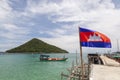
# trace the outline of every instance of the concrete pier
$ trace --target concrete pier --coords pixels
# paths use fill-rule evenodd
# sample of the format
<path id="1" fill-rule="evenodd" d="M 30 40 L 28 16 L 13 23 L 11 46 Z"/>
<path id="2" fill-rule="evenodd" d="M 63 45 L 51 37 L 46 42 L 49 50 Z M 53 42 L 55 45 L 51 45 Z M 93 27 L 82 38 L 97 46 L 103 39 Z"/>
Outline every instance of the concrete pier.
<path id="1" fill-rule="evenodd" d="M 92 66 L 91 64 L 92 68 L 90 75 L 90 80 L 120 80 L 120 67 L 111 66 L 97 65 L 93 64 Z"/>
<path id="2" fill-rule="evenodd" d="M 89 78 L 91 80 L 120 80 L 120 76 L 119 78 L 120 74 L 120 63 L 116 62 L 116 61 L 105 56 L 100 56 L 100 57 L 102 60 L 104 64 L 105 65 L 93 64 L 91 66 L 91 70 Z"/>

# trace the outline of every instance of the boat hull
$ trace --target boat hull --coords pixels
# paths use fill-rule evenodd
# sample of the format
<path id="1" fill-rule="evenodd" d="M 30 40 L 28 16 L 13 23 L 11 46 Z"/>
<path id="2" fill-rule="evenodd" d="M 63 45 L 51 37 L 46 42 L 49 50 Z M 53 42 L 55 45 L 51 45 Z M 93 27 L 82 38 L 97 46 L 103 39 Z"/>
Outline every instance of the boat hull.
<path id="1" fill-rule="evenodd" d="M 69 58 L 49 58 L 47 59 L 40 59 L 40 61 L 65 61 Z"/>

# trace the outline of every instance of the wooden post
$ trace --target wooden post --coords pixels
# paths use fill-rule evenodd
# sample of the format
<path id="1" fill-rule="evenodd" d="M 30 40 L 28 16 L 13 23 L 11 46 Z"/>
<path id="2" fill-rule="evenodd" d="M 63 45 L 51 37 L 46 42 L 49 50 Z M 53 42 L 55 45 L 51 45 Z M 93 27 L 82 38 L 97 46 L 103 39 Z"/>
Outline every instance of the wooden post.
<path id="1" fill-rule="evenodd" d="M 119 40 L 117 38 L 117 47 L 119 53 Z"/>
<path id="2" fill-rule="evenodd" d="M 76 51 L 76 66 L 78 66 L 78 62 L 77 53 L 77 49 Z"/>
<path id="3" fill-rule="evenodd" d="M 80 47 L 80 55 L 81 65 L 82 77 L 81 76 L 82 80 L 84 79 L 84 75 L 83 66 L 83 61 L 82 52 L 82 48 L 80 38 L 80 26 L 79 29 L 79 35 Z"/>
<path id="4" fill-rule="evenodd" d="M 87 74 L 88 80 L 89 80 L 89 76 L 90 70 L 90 65 L 89 54 L 88 57 L 88 76 Z"/>

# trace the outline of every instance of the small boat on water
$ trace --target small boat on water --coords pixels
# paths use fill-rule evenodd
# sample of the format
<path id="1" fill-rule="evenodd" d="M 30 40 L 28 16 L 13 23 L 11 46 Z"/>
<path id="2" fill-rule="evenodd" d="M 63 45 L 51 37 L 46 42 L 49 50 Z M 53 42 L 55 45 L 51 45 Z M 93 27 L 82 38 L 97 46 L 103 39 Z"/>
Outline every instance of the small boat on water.
<path id="1" fill-rule="evenodd" d="M 120 52 L 115 52 L 112 56 L 113 59 L 120 63 Z"/>
<path id="2" fill-rule="evenodd" d="M 50 56 L 48 55 L 40 55 L 40 61 L 65 61 L 69 58 L 62 57 L 64 58 L 50 58 Z"/>

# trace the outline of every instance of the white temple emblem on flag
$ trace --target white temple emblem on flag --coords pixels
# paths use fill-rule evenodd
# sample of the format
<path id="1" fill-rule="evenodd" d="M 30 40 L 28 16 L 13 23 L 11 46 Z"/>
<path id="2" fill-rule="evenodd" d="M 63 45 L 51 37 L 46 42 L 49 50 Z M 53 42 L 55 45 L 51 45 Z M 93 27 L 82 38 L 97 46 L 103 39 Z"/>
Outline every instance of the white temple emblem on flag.
<path id="1" fill-rule="evenodd" d="M 89 37 L 88 41 L 102 41 L 101 37 L 99 35 L 97 36 L 94 32 L 93 37 L 91 34 Z"/>

